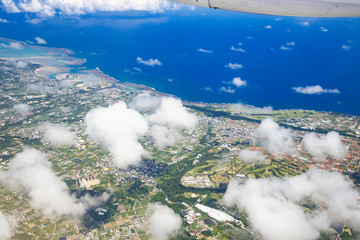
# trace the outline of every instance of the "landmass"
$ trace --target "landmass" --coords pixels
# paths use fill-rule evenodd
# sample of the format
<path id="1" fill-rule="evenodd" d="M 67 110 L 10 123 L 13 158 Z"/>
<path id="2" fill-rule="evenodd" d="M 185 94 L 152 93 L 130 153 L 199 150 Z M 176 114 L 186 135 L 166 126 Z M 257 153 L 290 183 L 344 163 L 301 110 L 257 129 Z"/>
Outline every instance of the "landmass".
<path id="1" fill-rule="evenodd" d="M 0 184 L 0 209 L 14 218 L 14 227 L 12 239 L 148 239 L 143 224 L 147 216 L 147 204 L 158 202 L 168 206 L 181 216 L 183 223 L 181 231 L 174 239 L 258 239 L 262 238 L 252 228 L 246 212 L 225 206 L 222 199 L 227 186 L 232 179 L 240 180 L 301 175 L 312 167 L 338 172 L 352 180 L 358 189 L 360 185 L 360 117 L 347 114 L 306 110 L 274 110 L 264 111 L 251 106 L 228 104 L 212 104 L 184 102 L 184 106 L 199 119 L 196 129 L 181 131 L 179 140 L 173 146 L 161 147 L 155 145 L 151 136 L 140 141 L 148 153 L 139 164 L 123 169 L 116 166 L 112 160 L 112 154 L 87 135 L 84 118 L 89 111 L 100 106 L 106 107 L 120 101 L 130 103 L 137 95 L 168 96 L 149 87 L 120 82 L 104 74 L 98 69 L 92 70 L 84 69 L 81 65 L 84 61 L 70 57 L 62 50 L 25 46 L 14 55 L 6 51 L 0 61 L 0 169 L 7 172 L 9 163 L 25 146 L 38 149 L 46 154 L 58 178 L 65 182 L 71 191 L 80 195 L 108 192 L 112 195 L 104 204 L 88 210 L 83 218 L 75 220 L 68 216 L 48 218 L 29 204 L 29 196 L 20 188 L 11 189 Z M 255 133 L 262 121 L 270 117 L 281 126 L 294 132 L 297 154 L 281 154 L 275 155 L 259 143 Z M 318 162 L 303 148 L 302 135 L 312 132 L 322 135 L 332 131 L 338 132 L 347 150 L 346 156 L 340 160 L 328 155 L 324 161 Z M 65 124 L 70 131 L 77 135 L 76 144 L 69 146 L 55 146 L 44 139 L 39 125 L 44 122 Z M 323 234 L 320 239 L 357 239 L 360 235 L 344 224 L 340 232 L 335 227 L 333 232 Z M 238 155 L 241 150 L 257 151 L 266 156 L 266 161 L 259 163 L 246 162 Z M 316 206 L 304 206 L 307 211 L 316 211 Z M 24 50 L 25 56 L 18 52 Z M 1 39 L 5 45 L 7 40 Z"/>

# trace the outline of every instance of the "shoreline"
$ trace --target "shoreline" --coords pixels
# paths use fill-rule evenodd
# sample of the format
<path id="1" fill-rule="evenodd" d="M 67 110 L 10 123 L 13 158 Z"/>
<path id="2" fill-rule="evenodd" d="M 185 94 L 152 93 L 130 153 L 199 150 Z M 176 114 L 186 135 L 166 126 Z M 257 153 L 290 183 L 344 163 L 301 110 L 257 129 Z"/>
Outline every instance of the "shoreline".
<path id="1" fill-rule="evenodd" d="M 68 55 L 74 55 L 75 53 L 69 49 L 34 45 L 21 41 L 0 37 L 0 41 L 11 42 L 17 42 L 23 44 L 25 47 L 43 50 L 47 52 L 41 56 L 27 57 L 0 57 L 0 59 L 11 60 L 21 60 L 41 65 L 43 67 L 37 68 L 34 72 L 34 74 L 39 77 L 48 78 L 52 75 L 57 74 L 63 74 L 68 73 L 76 67 L 81 67 L 87 60 L 84 58 L 80 58 Z M 144 91 L 149 91 L 161 96 L 172 96 L 181 100 L 185 104 L 199 106 L 208 106 L 218 108 L 227 108 L 239 104 L 251 110 L 261 109 L 265 107 L 258 107 L 240 102 L 228 103 L 220 103 L 200 102 L 185 100 L 183 100 L 179 97 L 169 93 L 161 92 L 152 87 L 143 84 L 139 84 L 128 82 L 121 82 L 117 79 L 105 73 L 98 67 L 94 69 L 88 69 L 84 67 L 78 72 L 92 73 L 112 85 L 117 84 L 135 88 Z M 281 111 L 312 111 L 322 113 L 327 113 L 351 116 L 360 116 L 355 114 L 309 109 L 296 109 L 272 109 L 272 111 L 268 113 L 259 113 L 262 114 L 268 114 L 272 112 Z M 36 59 L 46 59 L 48 58 L 54 58 L 60 66 L 55 66 L 50 63 L 45 64 L 41 61 L 36 61 Z M 57 55 L 56 52 L 59 52 L 63 54 Z"/>

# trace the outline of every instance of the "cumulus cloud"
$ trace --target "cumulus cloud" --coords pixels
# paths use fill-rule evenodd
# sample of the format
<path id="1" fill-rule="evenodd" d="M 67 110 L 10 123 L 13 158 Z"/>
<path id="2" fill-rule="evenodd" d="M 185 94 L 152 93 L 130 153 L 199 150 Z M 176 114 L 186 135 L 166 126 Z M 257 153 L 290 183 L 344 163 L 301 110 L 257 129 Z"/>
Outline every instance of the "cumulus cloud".
<path id="1" fill-rule="evenodd" d="M 266 29 L 272 29 L 272 26 L 271 25 L 267 25 L 263 27 Z"/>
<path id="2" fill-rule="evenodd" d="M 183 128 L 188 129 L 192 129 L 196 127 L 197 123 L 197 119 L 196 115 L 188 112 L 180 100 L 170 97 L 161 97 L 161 103 L 158 109 L 156 109 L 155 113 L 147 117 L 150 123 L 154 124 L 162 125 L 166 125 L 170 126 Z"/>
<path id="3" fill-rule="evenodd" d="M 245 163 L 265 164 L 269 164 L 270 162 L 270 160 L 264 155 L 261 152 L 257 151 L 253 151 L 246 149 L 239 152 L 239 159 L 243 161 Z"/>
<path id="4" fill-rule="evenodd" d="M 345 45 L 345 44 L 341 46 L 342 49 L 347 51 L 351 49 L 351 45 Z"/>
<path id="5" fill-rule="evenodd" d="M 18 105 L 14 105 L 13 108 L 18 114 L 25 114 L 30 112 L 31 111 L 31 107 L 27 104 L 16 104 Z"/>
<path id="6" fill-rule="evenodd" d="M 51 144 L 59 146 L 69 146 L 74 145 L 77 143 L 77 139 L 76 135 L 68 130 L 64 124 L 56 124 L 45 122 L 47 123 L 44 123 L 39 126 L 39 130 L 43 133 L 43 139 Z"/>
<path id="7" fill-rule="evenodd" d="M 129 104 L 129 107 L 134 109 L 138 111 L 149 111 L 154 110 L 160 106 L 161 102 L 161 98 L 157 97 L 158 96 L 153 96 L 149 94 L 140 94 L 142 95 L 138 95 L 134 98 L 132 100 Z"/>
<path id="8" fill-rule="evenodd" d="M 236 63 L 230 63 L 224 66 L 227 68 L 230 68 L 231 70 L 242 69 L 243 67 L 243 65 Z"/>
<path id="9" fill-rule="evenodd" d="M 151 126 L 150 134 L 153 138 L 156 146 L 161 147 L 170 146 L 176 143 L 176 141 L 181 137 L 178 133 L 178 129 L 194 129 L 198 122 L 197 116 L 194 114 L 187 111 L 180 100 L 170 97 L 162 97 L 160 105 L 153 114 L 148 115 L 147 118 Z"/>
<path id="10" fill-rule="evenodd" d="M 230 50 L 234 51 L 243 52 L 243 53 L 247 51 L 246 50 L 240 47 L 237 48 L 233 46 L 231 46 Z"/>
<path id="11" fill-rule="evenodd" d="M 310 26 L 310 23 L 307 21 L 303 22 L 301 22 L 300 25 L 305 26 Z"/>
<path id="12" fill-rule="evenodd" d="M 198 52 L 205 53 L 213 53 L 213 51 L 204 49 L 202 48 L 200 48 L 199 47 Z"/>
<path id="13" fill-rule="evenodd" d="M 1 46 L 5 48 L 8 48 L 18 50 L 20 50 L 24 48 L 24 45 L 22 43 L 18 42 L 15 42 L 13 41 L 8 44 L 2 43 L 0 45 Z"/>
<path id="14" fill-rule="evenodd" d="M 0 70 L 5 71 L 14 71 L 16 69 L 24 69 L 28 67 L 29 63 L 25 61 L 17 60 L 19 61 L 5 61 L 1 67 L 0 65 Z"/>
<path id="15" fill-rule="evenodd" d="M 238 88 L 244 86 L 248 85 L 246 84 L 248 83 L 244 80 L 243 80 L 239 77 L 235 77 L 234 79 L 233 77 L 232 84 L 234 85 Z"/>
<path id="16" fill-rule="evenodd" d="M 66 215 L 76 217 L 80 217 L 84 215 L 87 208 L 98 205 L 109 198 L 108 194 L 103 195 L 98 198 L 89 201 L 90 197 L 78 198 L 70 194 L 69 190 L 66 184 L 57 178 L 50 162 L 46 160 L 46 155 L 36 149 L 26 148 L 23 152 L 16 154 L 14 158 L 8 163 L 8 172 L 0 172 L 2 183 L 6 186 L 12 182 L 23 187 L 30 199 L 30 205 L 34 208 L 41 211 L 47 217 L 55 217 Z"/>
<path id="17" fill-rule="evenodd" d="M 62 87 L 67 88 L 73 88 L 74 86 L 73 82 L 70 80 L 62 80 L 59 85 Z"/>
<path id="18" fill-rule="evenodd" d="M 157 12 L 167 10 L 175 7 L 176 5 L 168 3 L 167 1 L 159 0 L 109 0 L 89 1 L 83 0 L 73 1 L 55 0 L 51 1 L 43 0 L 22 0 L 18 1 L 10 0 L 1 0 L 4 9 L 9 13 L 26 12 L 37 13 L 41 17 L 51 17 L 57 14 L 64 15 L 77 15 L 105 11 L 125 11 L 134 10 L 153 11 Z"/>
<path id="19" fill-rule="evenodd" d="M 39 37 L 35 37 L 35 42 L 36 40 L 37 44 L 47 44 L 46 40 L 42 39 L 44 38 Z"/>
<path id="20" fill-rule="evenodd" d="M 4 19 L 0 18 L 0 23 L 8 23 L 10 22 L 6 19 Z"/>
<path id="21" fill-rule="evenodd" d="M 311 95 L 312 94 L 316 94 L 318 95 L 327 93 L 340 94 L 340 91 L 337 89 L 325 89 L 320 86 L 320 85 L 316 85 L 314 86 L 298 87 L 294 87 L 292 88 L 295 92 L 303 94 L 307 94 Z"/>
<path id="22" fill-rule="evenodd" d="M 140 113 L 133 109 L 129 109 L 124 102 L 121 101 L 108 107 L 100 107 L 93 109 L 87 113 L 85 117 L 86 131 L 90 138 L 91 138 L 103 145 L 113 156 L 113 160 L 116 166 L 124 169 L 130 165 L 139 163 L 146 152 L 143 147 L 138 141 L 138 139 L 146 134 L 149 127 L 147 121 Z"/>
<path id="23" fill-rule="evenodd" d="M 43 84 L 39 83 L 32 83 L 27 85 L 27 89 L 32 91 L 39 92 L 50 93 L 55 91 L 55 88 L 53 87 L 47 86 Z"/>
<path id="24" fill-rule="evenodd" d="M 151 216 L 146 220 L 146 232 L 150 237 L 151 240 L 167 240 L 174 236 L 178 233 L 181 228 L 182 221 L 180 216 L 175 213 L 172 209 L 166 206 L 159 203 L 149 204 L 147 210 L 147 214 Z"/>
<path id="25" fill-rule="evenodd" d="M 236 104 L 232 104 L 231 107 L 243 113 L 250 114 L 262 113 L 264 114 L 271 113 L 273 110 L 274 109 L 270 106 L 268 106 L 260 108 L 252 106 L 245 105 L 240 103 Z"/>
<path id="26" fill-rule="evenodd" d="M 9 222 L 5 215 L 1 212 L 0 213 L 0 239 L 7 240 L 5 239 L 10 239 L 11 235 L 12 235 L 10 223 Z"/>
<path id="27" fill-rule="evenodd" d="M 261 141 L 261 145 L 266 148 L 275 155 L 286 154 L 290 154 L 295 153 L 295 146 L 293 140 L 294 136 L 292 132 L 288 129 L 281 127 L 271 118 L 264 119 L 256 130 L 256 134 L 260 137 Z"/>
<path id="28" fill-rule="evenodd" d="M 314 240 L 319 238 L 321 232 L 329 232 L 331 224 L 346 224 L 351 227 L 357 232 L 360 228 L 360 215 L 359 192 L 355 189 L 354 185 L 351 181 L 346 179 L 339 173 L 326 171 L 313 168 L 304 174 L 293 177 L 257 179 L 249 179 L 243 184 L 233 179 L 229 184 L 223 199 L 226 205 L 231 206 L 235 205 L 241 210 L 245 210 L 249 217 L 249 220 L 254 230 L 258 232 L 264 239 L 271 240 Z M 300 205 L 304 203 L 315 204 L 324 208 L 307 213 Z"/>
<path id="29" fill-rule="evenodd" d="M 323 32 L 328 32 L 328 28 L 327 30 L 325 27 L 320 27 L 320 30 Z"/>
<path id="30" fill-rule="evenodd" d="M 153 67 L 156 66 L 160 66 L 162 65 L 161 61 L 160 61 L 157 59 L 155 59 L 151 58 L 147 60 L 143 60 L 143 58 L 141 57 L 137 57 L 137 59 L 136 59 L 139 64 L 144 64 L 144 65 Z"/>
<path id="31" fill-rule="evenodd" d="M 223 86 L 219 88 L 219 91 L 222 92 L 228 93 L 232 94 L 235 93 L 235 89 L 230 88 L 232 87 L 227 87 Z"/>
<path id="32" fill-rule="evenodd" d="M 330 132 L 325 135 L 326 136 L 320 137 L 314 133 L 310 133 L 306 134 L 303 138 L 303 143 L 306 151 L 307 151 L 313 156 L 315 160 L 320 161 L 324 161 L 327 155 L 334 158 L 338 159 L 342 159 L 346 156 L 347 150 L 345 145 L 341 142 L 341 138 L 338 132 Z"/>

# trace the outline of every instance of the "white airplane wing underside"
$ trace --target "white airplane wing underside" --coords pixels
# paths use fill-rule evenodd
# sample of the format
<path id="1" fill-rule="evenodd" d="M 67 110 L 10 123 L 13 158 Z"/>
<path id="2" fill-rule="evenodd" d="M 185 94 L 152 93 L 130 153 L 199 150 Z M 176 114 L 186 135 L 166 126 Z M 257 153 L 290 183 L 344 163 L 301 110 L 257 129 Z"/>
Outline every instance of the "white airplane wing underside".
<path id="1" fill-rule="evenodd" d="M 321 17 L 355 17 L 360 16 L 360 0 L 171 0 L 171 1 L 188 4 L 205 7 L 222 9 L 236 11 L 271 15 L 292 16 Z"/>

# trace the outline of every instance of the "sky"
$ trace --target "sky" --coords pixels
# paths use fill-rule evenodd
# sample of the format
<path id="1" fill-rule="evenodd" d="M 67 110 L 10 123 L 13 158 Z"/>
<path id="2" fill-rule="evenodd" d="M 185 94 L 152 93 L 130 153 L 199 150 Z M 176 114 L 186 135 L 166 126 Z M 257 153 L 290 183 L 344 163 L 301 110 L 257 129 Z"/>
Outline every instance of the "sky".
<path id="1" fill-rule="evenodd" d="M 117 1 L 108 1 L 100 6 L 93 3 L 82 3 L 66 5 L 65 1 L 54 1 L 52 5 L 39 6 L 30 2 L 19 4 L 3 0 L 0 13 L 0 36 L 42 46 L 67 48 L 73 51 L 76 57 L 88 59 L 85 66 L 89 68 L 99 67 L 103 72 L 123 82 L 132 82 L 153 87 L 157 90 L 177 96 L 184 100 L 213 103 L 240 103 L 263 107 L 270 106 L 276 109 L 305 109 L 360 114 L 360 98 L 357 93 L 360 88 L 360 45 L 360 18 L 309 18 L 269 16 L 193 7 L 159 1 L 138 0 L 127 5 Z"/>

